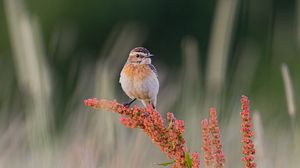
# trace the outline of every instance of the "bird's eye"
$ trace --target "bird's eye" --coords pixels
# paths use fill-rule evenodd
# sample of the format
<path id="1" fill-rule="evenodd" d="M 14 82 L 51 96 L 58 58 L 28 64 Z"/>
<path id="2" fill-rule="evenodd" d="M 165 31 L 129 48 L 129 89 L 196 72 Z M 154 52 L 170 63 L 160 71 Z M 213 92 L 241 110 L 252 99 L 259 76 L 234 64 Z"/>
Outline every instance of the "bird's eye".
<path id="1" fill-rule="evenodd" d="M 141 56 L 138 54 L 135 56 L 138 58 Z"/>

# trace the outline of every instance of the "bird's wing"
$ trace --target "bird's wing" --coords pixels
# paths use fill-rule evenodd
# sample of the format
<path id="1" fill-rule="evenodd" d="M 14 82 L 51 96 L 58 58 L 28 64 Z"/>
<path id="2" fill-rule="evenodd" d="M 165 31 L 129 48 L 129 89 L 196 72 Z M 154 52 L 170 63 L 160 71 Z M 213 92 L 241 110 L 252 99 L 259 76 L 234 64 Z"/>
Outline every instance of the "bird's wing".
<path id="1" fill-rule="evenodd" d="M 158 78 L 158 76 L 157 71 L 154 65 L 150 64 L 148 64 L 148 65 L 152 71 L 152 73 L 153 71 Z"/>

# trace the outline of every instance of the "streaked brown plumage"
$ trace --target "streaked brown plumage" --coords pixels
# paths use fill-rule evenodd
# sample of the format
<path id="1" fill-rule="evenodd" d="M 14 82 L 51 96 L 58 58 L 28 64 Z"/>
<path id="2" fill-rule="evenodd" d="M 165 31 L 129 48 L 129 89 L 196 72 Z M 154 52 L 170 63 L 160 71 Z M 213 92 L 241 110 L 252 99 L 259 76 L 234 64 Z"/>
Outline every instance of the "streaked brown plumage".
<path id="1" fill-rule="evenodd" d="M 151 56 L 152 56 L 148 50 L 142 47 L 138 47 L 133 49 L 130 53 L 126 63 L 123 68 L 121 72 L 120 79 L 121 86 L 124 91 L 133 101 L 129 103 L 129 105 L 136 99 L 141 100 L 144 105 L 151 104 L 155 108 L 156 106 L 157 96 L 159 88 L 159 83 L 155 67 L 151 63 Z"/>

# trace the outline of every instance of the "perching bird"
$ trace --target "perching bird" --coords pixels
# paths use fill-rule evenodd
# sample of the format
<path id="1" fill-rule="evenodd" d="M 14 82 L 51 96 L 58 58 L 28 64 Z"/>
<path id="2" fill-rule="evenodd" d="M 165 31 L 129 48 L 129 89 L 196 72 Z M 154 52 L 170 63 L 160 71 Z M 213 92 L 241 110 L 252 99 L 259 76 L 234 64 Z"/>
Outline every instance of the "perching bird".
<path id="1" fill-rule="evenodd" d="M 130 51 L 128 59 L 121 72 L 119 81 L 123 90 L 132 100 L 128 103 L 123 105 L 130 106 L 137 98 L 141 101 L 145 107 L 150 103 L 155 109 L 157 101 L 157 96 L 159 89 L 159 84 L 157 72 L 155 68 L 151 63 L 151 57 L 153 56 L 146 48 L 140 47 L 136 47 Z"/>

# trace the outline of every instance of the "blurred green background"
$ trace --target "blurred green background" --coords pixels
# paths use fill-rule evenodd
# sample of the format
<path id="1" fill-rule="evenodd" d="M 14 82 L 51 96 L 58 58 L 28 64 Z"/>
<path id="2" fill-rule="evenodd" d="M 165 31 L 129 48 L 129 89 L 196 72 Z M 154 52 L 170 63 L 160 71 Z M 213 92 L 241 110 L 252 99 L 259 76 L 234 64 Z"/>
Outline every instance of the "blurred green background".
<path id="1" fill-rule="evenodd" d="M 300 42 L 300 0 L 217 0 L 197 1 L 193 0 L 153 1 L 123 0 L 124 1 L 60 0 L 45 1 L 37 0 L 5 0 L 0 2 L 0 148 L 0 167 L 129 167 L 159 167 L 152 163 L 168 161 L 142 132 L 134 130 L 128 130 L 118 123 L 118 116 L 104 111 L 95 111 L 83 106 L 83 100 L 91 97 L 115 99 L 122 103 L 128 101 L 118 82 L 119 74 L 131 49 L 138 46 L 143 46 L 149 49 L 155 56 L 153 63 L 158 70 L 160 85 L 158 109 L 163 115 L 168 111 L 174 112 L 176 117 L 186 121 L 186 137 L 188 148 L 192 151 L 201 151 L 201 134 L 200 121 L 207 116 L 209 107 L 214 106 L 218 110 L 224 148 L 227 162 L 225 167 L 242 167 L 241 156 L 239 126 L 240 96 L 244 94 L 250 97 L 256 131 L 257 159 L 258 167 L 296 167 L 300 164 L 297 158 L 300 154 L 299 122 L 300 64 L 299 48 Z"/>

